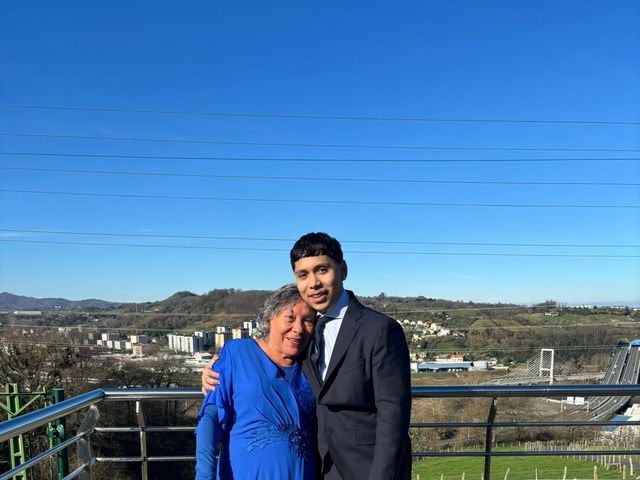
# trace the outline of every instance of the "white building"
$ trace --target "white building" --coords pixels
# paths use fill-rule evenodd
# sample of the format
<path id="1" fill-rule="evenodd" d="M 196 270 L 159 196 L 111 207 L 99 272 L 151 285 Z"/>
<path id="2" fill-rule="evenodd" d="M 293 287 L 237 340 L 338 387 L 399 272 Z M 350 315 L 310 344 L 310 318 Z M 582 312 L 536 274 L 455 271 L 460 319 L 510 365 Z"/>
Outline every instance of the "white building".
<path id="1" fill-rule="evenodd" d="M 149 343 L 147 335 L 130 335 L 130 343 L 133 344 L 145 344 Z"/>
<path id="2" fill-rule="evenodd" d="M 232 339 L 232 334 L 229 327 L 224 326 L 220 326 L 216 328 L 215 341 L 215 349 L 221 349 L 226 342 Z"/>
<path id="3" fill-rule="evenodd" d="M 242 328 L 236 328 L 232 329 L 232 339 L 243 339 L 250 338 L 249 331 L 248 329 Z"/>
<path id="4" fill-rule="evenodd" d="M 209 347 L 213 345 L 213 337 L 211 332 L 205 331 L 197 331 L 193 333 L 196 336 L 202 338 L 203 342 L 203 347 L 205 348 Z"/>
<path id="5" fill-rule="evenodd" d="M 242 323 L 242 329 L 246 329 L 248 332 L 249 337 L 252 337 L 255 329 L 255 322 L 250 321 L 246 321 Z"/>
<path id="6" fill-rule="evenodd" d="M 204 346 L 203 338 L 195 335 L 189 336 L 183 335 L 169 334 L 167 336 L 169 349 L 177 352 L 190 353 L 192 354 L 196 352 L 203 350 Z"/>
<path id="7" fill-rule="evenodd" d="M 438 363 L 455 363 L 464 362 L 464 355 L 462 354 L 450 354 L 452 355 L 441 356 L 437 356 L 435 361 Z"/>

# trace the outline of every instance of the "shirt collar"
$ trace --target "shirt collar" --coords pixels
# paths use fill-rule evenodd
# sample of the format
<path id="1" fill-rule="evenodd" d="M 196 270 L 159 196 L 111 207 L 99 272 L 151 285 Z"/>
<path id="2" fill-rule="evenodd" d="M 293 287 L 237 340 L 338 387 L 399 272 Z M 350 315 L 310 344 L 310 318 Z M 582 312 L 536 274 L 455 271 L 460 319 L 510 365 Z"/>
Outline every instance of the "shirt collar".
<path id="1" fill-rule="evenodd" d="M 318 313 L 318 318 L 325 316 L 334 319 L 342 319 L 344 316 L 349 304 L 350 299 L 349 295 L 346 290 L 343 289 L 343 291 L 337 302 L 328 310 L 324 314 Z"/>

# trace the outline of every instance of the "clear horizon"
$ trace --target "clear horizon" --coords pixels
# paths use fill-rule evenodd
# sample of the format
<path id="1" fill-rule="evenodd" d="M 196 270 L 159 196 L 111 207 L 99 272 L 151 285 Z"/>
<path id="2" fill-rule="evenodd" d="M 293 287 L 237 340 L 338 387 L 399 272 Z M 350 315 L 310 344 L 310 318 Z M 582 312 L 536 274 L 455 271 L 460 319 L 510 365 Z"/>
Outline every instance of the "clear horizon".
<path id="1" fill-rule="evenodd" d="M 437 300 L 471 303 L 511 304 L 527 307 L 542 303 L 547 300 L 554 300 L 560 305 L 565 305 L 569 307 L 577 307 L 583 305 L 609 306 L 611 307 L 626 306 L 634 308 L 640 307 L 640 300 L 603 302 L 595 301 L 576 301 L 570 302 L 553 298 L 532 302 L 509 302 L 497 300 L 496 301 L 488 300 L 485 301 L 470 299 L 434 298 Z M 156 302 L 164 300 L 177 293 L 185 290 L 178 290 L 166 296 L 161 298 L 140 300 L 138 301 L 133 300 L 129 301 L 116 300 L 98 297 L 78 298 L 71 298 L 47 295 L 38 297 L 5 291 L 0 293 L 6 293 L 18 296 L 39 299 L 62 299 L 70 301 L 75 301 L 98 300 L 113 303 L 139 303 Z M 388 296 L 394 297 L 415 298 L 416 296 L 388 293 L 384 293 Z M 375 297 L 382 292 L 375 294 L 356 294 L 361 297 Z M 197 295 L 206 295 L 208 291 L 200 293 L 188 291 Z M 231 287 L 227 288 L 241 291 L 246 291 L 248 290 Z M 253 290 L 262 290 L 273 291 L 269 289 L 250 289 Z"/>

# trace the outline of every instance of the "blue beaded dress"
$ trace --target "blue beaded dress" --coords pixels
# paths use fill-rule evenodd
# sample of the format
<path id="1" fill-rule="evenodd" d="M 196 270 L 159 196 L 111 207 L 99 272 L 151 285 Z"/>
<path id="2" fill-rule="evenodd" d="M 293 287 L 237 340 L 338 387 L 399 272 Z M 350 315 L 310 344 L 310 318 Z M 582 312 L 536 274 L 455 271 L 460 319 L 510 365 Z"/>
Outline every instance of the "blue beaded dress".
<path id="1" fill-rule="evenodd" d="M 315 400 L 311 389 L 302 371 L 300 364 L 295 364 L 287 371 L 275 365 L 252 338 L 227 342 L 220 353 L 220 358 L 213 367 L 220 375 L 220 383 L 215 392 L 208 392 L 198 415 L 198 426 L 196 430 L 196 480 L 269 479 L 315 480 L 316 432 Z"/>

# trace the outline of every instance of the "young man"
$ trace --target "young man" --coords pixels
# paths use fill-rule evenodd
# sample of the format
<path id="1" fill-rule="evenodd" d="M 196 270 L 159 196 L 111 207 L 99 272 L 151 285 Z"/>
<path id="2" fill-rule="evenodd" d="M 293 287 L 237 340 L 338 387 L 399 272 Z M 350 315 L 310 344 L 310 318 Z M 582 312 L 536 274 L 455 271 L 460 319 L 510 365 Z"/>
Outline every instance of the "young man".
<path id="1" fill-rule="evenodd" d="M 328 480 L 350 480 L 363 479 L 390 480 L 410 478 L 411 454 L 408 432 L 411 401 L 409 356 L 403 330 L 395 320 L 363 306 L 350 291 L 344 290 L 343 283 L 347 276 L 347 268 L 339 241 L 324 233 L 310 233 L 300 237 L 289 253 L 297 287 L 304 301 L 318 313 L 314 337 L 304 360 L 303 369 L 316 397 L 318 425 L 318 446 L 320 458 L 321 478 Z"/>

